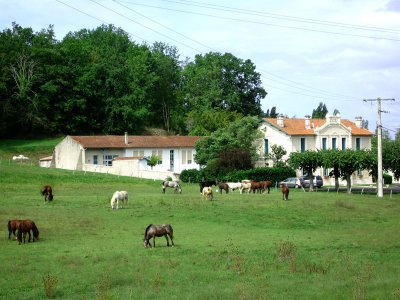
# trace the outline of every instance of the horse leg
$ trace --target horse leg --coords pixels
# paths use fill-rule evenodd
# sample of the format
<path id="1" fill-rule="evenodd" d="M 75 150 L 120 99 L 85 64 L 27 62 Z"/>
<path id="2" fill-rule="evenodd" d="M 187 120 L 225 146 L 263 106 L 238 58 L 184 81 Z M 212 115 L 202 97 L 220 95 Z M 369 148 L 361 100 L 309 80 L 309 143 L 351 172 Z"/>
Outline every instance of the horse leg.
<path id="1" fill-rule="evenodd" d="M 31 241 L 31 234 L 29 229 L 28 234 L 29 238 L 28 239 L 29 244 Z"/>
<path id="2" fill-rule="evenodd" d="M 164 235 L 167 241 L 167 247 L 171 246 L 169 244 L 168 234 L 166 234 Z"/>
<path id="3" fill-rule="evenodd" d="M 153 246 L 155 249 L 155 234 L 153 237 Z"/>
<path id="4" fill-rule="evenodd" d="M 172 245 L 173 247 L 174 245 L 173 238 L 171 233 L 169 233 L 169 237 L 171 241 Z"/>

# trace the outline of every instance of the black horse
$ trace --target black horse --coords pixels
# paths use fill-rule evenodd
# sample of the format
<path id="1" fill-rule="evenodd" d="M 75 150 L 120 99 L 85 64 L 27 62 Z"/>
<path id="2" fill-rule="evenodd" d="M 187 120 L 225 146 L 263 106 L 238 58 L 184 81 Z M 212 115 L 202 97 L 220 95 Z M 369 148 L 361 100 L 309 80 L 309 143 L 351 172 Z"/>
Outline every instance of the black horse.
<path id="1" fill-rule="evenodd" d="M 203 188 L 206 187 L 211 187 L 213 185 L 217 186 L 217 180 L 203 180 L 199 183 L 200 189 L 200 193 L 204 192 L 203 191 Z"/>
<path id="2" fill-rule="evenodd" d="M 173 230 L 171 225 L 169 224 L 155 225 L 152 224 L 148 225 L 145 231 L 144 238 L 144 247 L 151 247 L 151 243 L 150 242 L 151 238 L 153 238 L 153 247 L 155 247 L 155 237 L 165 236 L 165 237 L 167 241 L 167 245 L 169 248 L 169 242 L 168 235 L 171 240 L 172 246 L 174 246 L 173 237 Z"/>

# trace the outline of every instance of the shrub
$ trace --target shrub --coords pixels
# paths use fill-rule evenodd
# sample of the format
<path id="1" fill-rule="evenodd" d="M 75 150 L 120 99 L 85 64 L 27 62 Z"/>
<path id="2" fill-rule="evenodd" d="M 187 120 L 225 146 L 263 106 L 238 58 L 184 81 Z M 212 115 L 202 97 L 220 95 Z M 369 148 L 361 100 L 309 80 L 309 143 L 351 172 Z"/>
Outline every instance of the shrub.
<path id="1" fill-rule="evenodd" d="M 392 184 L 393 181 L 392 176 L 386 173 L 384 175 L 383 173 L 383 178 L 384 184 Z"/>
<path id="2" fill-rule="evenodd" d="M 186 169 L 182 171 L 179 177 L 181 181 L 187 183 L 192 182 L 190 183 L 196 182 L 194 183 L 200 182 L 201 177 L 201 173 L 199 170 L 195 169 Z"/>

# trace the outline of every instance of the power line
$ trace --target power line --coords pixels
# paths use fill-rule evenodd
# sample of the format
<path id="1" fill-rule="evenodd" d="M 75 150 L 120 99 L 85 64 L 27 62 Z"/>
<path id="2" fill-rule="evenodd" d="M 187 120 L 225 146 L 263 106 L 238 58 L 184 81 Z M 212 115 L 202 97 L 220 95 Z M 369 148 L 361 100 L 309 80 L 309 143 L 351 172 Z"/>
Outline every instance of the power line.
<path id="1" fill-rule="evenodd" d="M 109 23 L 92 15 L 85 12 L 73 6 L 63 2 L 64 1 L 56 0 L 58 2 L 64 5 L 81 13 L 94 19 L 99 21 L 104 24 L 113 25 Z M 132 34 L 131 35 L 145 42 L 146 40 L 139 36 Z"/>
<path id="2" fill-rule="evenodd" d="M 322 25 L 340 27 L 372 31 L 370 30 L 385 32 L 400 33 L 400 30 L 378 27 L 352 24 L 346 23 L 321 20 L 310 18 L 305 18 L 286 15 L 267 12 L 265 11 L 259 11 L 239 8 L 228 6 L 219 5 L 201 2 L 196 1 L 180 0 L 160 0 L 164 2 L 176 3 L 185 5 L 190 6 L 194 6 L 216 10 L 233 12 L 242 14 L 253 15 L 275 18 L 300 22 L 310 23 Z"/>
<path id="3" fill-rule="evenodd" d="M 174 11 L 190 14 L 198 15 L 216 18 L 234 21 L 254 24 L 261 25 L 277 27 L 291 29 L 307 31 L 319 33 L 324 33 L 336 35 L 364 38 L 373 39 L 379 39 L 399 42 L 400 40 L 399 38 L 382 37 L 357 34 L 338 32 L 324 30 L 293 26 L 262 22 L 260 21 L 248 20 L 236 18 L 214 15 L 203 13 L 184 10 L 174 9 L 157 6 L 145 4 L 137 3 L 129 1 L 122 1 L 125 3 L 132 5 L 137 5 L 141 6 L 161 9 L 165 10 Z"/>

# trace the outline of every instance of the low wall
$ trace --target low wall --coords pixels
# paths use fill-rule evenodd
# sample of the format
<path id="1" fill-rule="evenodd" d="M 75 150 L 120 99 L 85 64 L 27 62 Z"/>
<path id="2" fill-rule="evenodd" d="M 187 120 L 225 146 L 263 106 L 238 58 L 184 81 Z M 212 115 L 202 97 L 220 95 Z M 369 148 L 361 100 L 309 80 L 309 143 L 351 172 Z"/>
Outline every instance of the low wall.
<path id="1" fill-rule="evenodd" d="M 178 176 L 172 172 L 165 171 L 140 170 L 132 166 L 136 164 L 132 162 L 123 161 L 125 163 L 121 164 L 114 162 L 114 166 L 108 166 L 88 164 L 84 164 L 82 170 L 84 171 L 110 174 L 122 176 L 136 177 L 140 178 L 160 180 L 164 180 L 168 177 L 170 177 L 174 180 L 179 180 Z"/>

